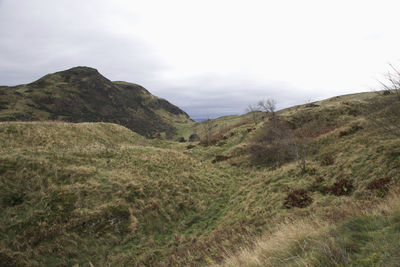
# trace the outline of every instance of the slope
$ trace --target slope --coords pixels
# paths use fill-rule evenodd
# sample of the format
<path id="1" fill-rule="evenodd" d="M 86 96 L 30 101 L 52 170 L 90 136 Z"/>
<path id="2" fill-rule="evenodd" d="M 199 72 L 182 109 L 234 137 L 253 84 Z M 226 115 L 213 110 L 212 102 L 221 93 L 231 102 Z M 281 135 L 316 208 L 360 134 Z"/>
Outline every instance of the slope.
<path id="1" fill-rule="evenodd" d="M 112 82 L 103 76 L 95 69 L 84 67 L 76 67 L 71 69 L 47 75 L 30 84 L 11 87 L 0 87 L 0 121 L 9 121 L 58 120 L 74 122 L 111 122 L 120 124 L 142 135 L 149 137 L 160 135 L 171 137 L 176 131 L 174 123 L 191 121 L 186 113 L 167 101 L 153 96 L 144 88 L 135 84 L 123 82 Z"/>
<path id="2" fill-rule="evenodd" d="M 46 122 L 25 123 L 19 122 L 0 123 L 1 157 L 0 179 L 1 183 L 0 248 L 1 261 L 13 266 L 73 265 L 188 266 L 202 266 L 220 263 L 235 266 L 249 262 L 263 266 L 273 257 L 273 265 L 298 264 L 300 259 L 312 266 L 321 259 L 334 266 L 347 263 L 339 260 L 354 259 L 354 263 L 384 262 L 384 242 L 374 251 L 373 239 L 381 233 L 388 238 L 398 235 L 397 210 L 389 213 L 386 221 L 380 207 L 393 207 L 399 202 L 390 196 L 399 186 L 400 146 L 399 139 L 381 132 L 368 121 L 364 110 L 370 106 L 367 100 L 339 98 L 316 104 L 296 107 L 281 112 L 285 120 L 292 121 L 304 112 L 312 120 L 321 120 L 330 123 L 326 130 L 312 137 L 306 172 L 301 172 L 295 160 L 289 160 L 277 166 L 263 165 L 253 161 L 250 147 L 268 124 L 267 120 L 255 126 L 252 122 L 215 133 L 219 140 L 211 145 L 196 143 L 187 144 L 168 141 L 146 139 L 121 126 L 105 123 L 85 123 L 81 124 Z M 306 244 L 324 244 L 329 249 L 344 247 L 348 254 L 335 254 L 329 259 Z M 393 262 L 399 255 L 394 242 L 388 242 L 388 262 Z M 353 240 L 359 226 L 365 224 L 370 228 L 362 230 L 363 243 L 345 243 Z M 285 244 L 281 251 L 263 249 L 276 247 Z M 334 239 L 338 232 L 342 234 L 339 241 Z M 286 244 L 282 242 L 286 236 L 290 239 Z M 325 236 L 332 242 L 323 243 Z M 260 243 L 269 245 L 258 249 Z M 366 213 L 372 207 L 375 213 Z"/>

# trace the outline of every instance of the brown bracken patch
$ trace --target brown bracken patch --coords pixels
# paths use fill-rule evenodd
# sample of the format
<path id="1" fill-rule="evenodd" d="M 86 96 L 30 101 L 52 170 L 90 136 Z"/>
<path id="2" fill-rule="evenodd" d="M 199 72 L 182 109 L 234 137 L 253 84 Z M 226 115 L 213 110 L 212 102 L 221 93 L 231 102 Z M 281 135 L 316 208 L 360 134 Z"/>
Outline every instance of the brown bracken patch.
<path id="1" fill-rule="evenodd" d="M 302 208 L 309 206 L 312 202 L 312 198 L 309 196 L 307 191 L 303 189 L 296 189 L 292 191 L 291 191 L 286 198 L 284 203 L 284 207 L 288 209 L 295 207 Z"/>
<path id="2" fill-rule="evenodd" d="M 353 191 L 354 187 L 352 181 L 346 178 L 340 178 L 342 179 L 338 179 L 329 189 L 330 193 L 337 196 L 348 195 Z"/>
<path id="3" fill-rule="evenodd" d="M 378 178 L 371 181 L 367 187 L 369 190 L 377 192 L 379 196 L 384 197 L 387 193 L 389 189 L 389 185 L 391 181 L 391 177 L 384 177 L 382 178 Z"/>

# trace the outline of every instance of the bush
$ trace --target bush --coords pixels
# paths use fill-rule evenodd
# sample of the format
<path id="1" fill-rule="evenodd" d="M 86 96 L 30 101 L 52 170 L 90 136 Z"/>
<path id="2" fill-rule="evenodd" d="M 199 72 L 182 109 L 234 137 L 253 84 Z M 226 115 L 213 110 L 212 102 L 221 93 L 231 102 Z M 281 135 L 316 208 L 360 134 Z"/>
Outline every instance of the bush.
<path id="1" fill-rule="evenodd" d="M 348 195 L 350 195 L 352 192 L 354 188 L 353 184 L 351 180 L 346 178 L 343 178 L 339 179 L 329 188 L 331 193 L 337 196 Z"/>
<path id="2" fill-rule="evenodd" d="M 312 198 L 309 196 L 307 191 L 303 189 L 296 189 L 291 192 L 290 192 L 286 198 L 284 203 L 284 207 L 288 209 L 295 207 L 302 208 L 309 206 L 312 202 Z"/>
<path id="3" fill-rule="evenodd" d="M 318 191 L 323 194 L 332 194 L 336 196 L 349 195 L 353 192 L 354 188 L 353 182 L 349 179 L 345 178 L 338 179 L 334 184 L 330 186 L 324 185 L 321 183 L 325 180 L 321 177 L 319 178 L 318 178 L 310 185 L 309 190 L 314 192 Z"/>
<path id="4" fill-rule="evenodd" d="M 273 123 L 269 123 L 262 127 L 256 134 L 253 138 L 250 146 L 249 147 L 249 151 L 251 155 L 251 158 L 254 163 L 269 166 L 273 166 L 280 165 L 286 162 L 293 160 L 295 157 L 293 153 L 292 148 L 289 144 L 289 137 L 286 136 L 289 131 L 287 123 L 280 121 L 276 121 Z"/>
<path id="5" fill-rule="evenodd" d="M 386 82 L 382 82 L 383 87 L 383 91 L 377 93 L 377 96 L 370 100 L 369 106 L 368 104 L 365 110 L 366 116 L 373 125 L 379 130 L 383 133 L 386 133 L 396 137 L 400 137 L 400 71 L 392 65 L 389 66 L 393 69 L 387 75 Z"/>
<path id="6" fill-rule="evenodd" d="M 189 138 L 189 142 L 201 141 L 200 140 L 200 138 L 198 134 L 194 133 L 190 135 Z"/>

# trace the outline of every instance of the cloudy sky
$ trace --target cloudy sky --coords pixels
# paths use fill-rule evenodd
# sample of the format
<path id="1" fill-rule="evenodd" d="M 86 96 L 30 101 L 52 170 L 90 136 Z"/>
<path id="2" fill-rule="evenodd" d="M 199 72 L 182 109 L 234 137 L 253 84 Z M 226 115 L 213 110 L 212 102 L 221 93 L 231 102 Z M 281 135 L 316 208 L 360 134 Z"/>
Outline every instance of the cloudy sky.
<path id="1" fill-rule="evenodd" d="M 0 85 L 13 85 L 31 82 L 46 74 L 77 66 L 89 66 L 97 69 L 110 80 L 122 80 L 141 84 L 154 94 L 166 99 L 182 108 L 194 118 L 204 118 L 243 113 L 247 105 L 255 103 L 264 98 L 274 98 L 280 108 L 342 94 L 372 90 L 378 87 L 378 82 L 389 69 L 388 63 L 400 66 L 399 2 L 392 0 L 361 1 L 355 0 L 274 0 L 148 0 L 144 1 L 126 0 L 0 0 Z"/>

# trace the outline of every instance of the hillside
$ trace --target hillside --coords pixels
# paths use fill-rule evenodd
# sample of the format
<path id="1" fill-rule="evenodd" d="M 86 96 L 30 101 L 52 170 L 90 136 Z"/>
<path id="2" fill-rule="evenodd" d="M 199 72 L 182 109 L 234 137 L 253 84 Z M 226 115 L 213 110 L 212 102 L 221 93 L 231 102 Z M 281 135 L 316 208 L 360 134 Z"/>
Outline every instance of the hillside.
<path id="1" fill-rule="evenodd" d="M 145 88 L 135 84 L 124 82 L 113 82 L 104 77 L 95 69 L 84 67 L 76 67 L 71 69 L 47 75 L 30 84 L 8 87 L 4 86 L 0 87 L 0 121 L 27 121 L 48 120 L 78 122 L 110 122 L 122 125 L 142 135 L 149 137 L 157 135 L 171 137 L 176 133 L 175 123 L 190 122 L 190 118 L 184 111 L 164 100 L 151 95 Z"/>
<path id="2" fill-rule="evenodd" d="M 378 129 L 368 118 L 374 94 L 361 94 L 334 98 L 280 111 L 281 121 L 287 121 L 294 129 L 303 127 L 297 121 L 305 117 L 310 122 L 317 122 L 324 126 L 311 134 L 308 140 L 307 168 L 305 172 L 300 171 L 297 160 L 289 158 L 279 164 L 255 161 L 251 149 L 272 123 L 267 119 L 254 125 L 249 114 L 237 117 L 224 117 L 212 122 L 212 135 L 215 140 L 209 144 L 199 142 L 183 143 L 145 138 L 119 125 L 107 123 L 21 122 L 0 122 L 0 261 L 6 266 L 108 266 L 378 266 L 396 266 L 400 257 L 398 240 L 400 219 L 399 214 L 400 145 L 399 138 Z M 179 131 L 191 134 L 196 127 L 202 128 L 204 124 L 182 124 Z"/>

